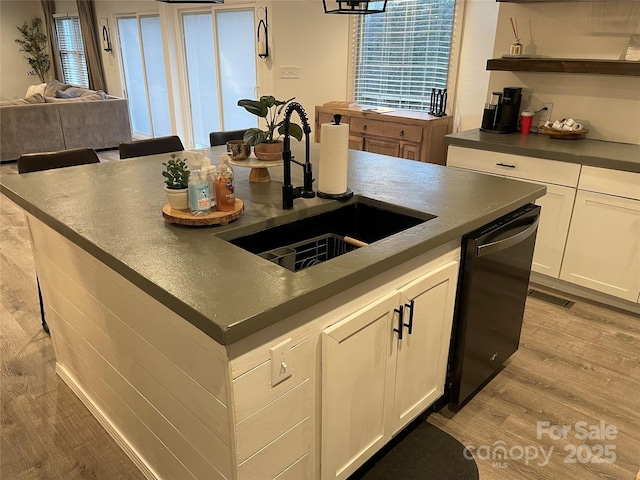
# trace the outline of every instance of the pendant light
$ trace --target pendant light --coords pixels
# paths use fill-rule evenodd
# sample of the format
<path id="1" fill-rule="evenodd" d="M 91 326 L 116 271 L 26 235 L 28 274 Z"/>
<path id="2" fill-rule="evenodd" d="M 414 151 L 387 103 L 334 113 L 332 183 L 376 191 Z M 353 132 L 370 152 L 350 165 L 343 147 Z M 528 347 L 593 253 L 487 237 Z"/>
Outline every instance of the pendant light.
<path id="1" fill-rule="evenodd" d="M 324 12 L 334 14 L 349 14 L 364 15 L 368 14 L 381 13 L 385 12 L 387 0 L 382 1 L 366 0 L 323 0 Z M 327 2 L 331 5 L 327 8 Z"/>

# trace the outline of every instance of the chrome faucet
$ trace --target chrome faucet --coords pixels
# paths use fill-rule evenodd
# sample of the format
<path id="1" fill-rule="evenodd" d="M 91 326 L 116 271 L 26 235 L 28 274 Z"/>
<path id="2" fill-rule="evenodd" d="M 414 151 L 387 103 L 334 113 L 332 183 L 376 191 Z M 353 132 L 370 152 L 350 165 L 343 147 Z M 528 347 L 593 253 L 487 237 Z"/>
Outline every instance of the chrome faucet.
<path id="1" fill-rule="evenodd" d="M 310 142 L 309 135 L 311 131 L 309 124 L 307 115 L 302 105 L 296 102 L 292 102 L 287 106 L 284 116 L 284 140 L 283 155 L 284 179 L 282 201 L 282 205 L 283 209 L 293 209 L 293 200 L 300 197 L 305 198 L 312 198 L 316 196 L 312 186 L 313 180 L 312 165 L 310 162 Z M 293 111 L 297 111 L 303 126 L 303 131 L 305 135 L 306 148 L 305 153 L 306 158 L 304 164 L 295 160 L 291 153 L 290 140 L 290 121 Z M 294 188 L 291 183 L 291 161 L 301 166 L 304 172 L 303 186 Z"/>

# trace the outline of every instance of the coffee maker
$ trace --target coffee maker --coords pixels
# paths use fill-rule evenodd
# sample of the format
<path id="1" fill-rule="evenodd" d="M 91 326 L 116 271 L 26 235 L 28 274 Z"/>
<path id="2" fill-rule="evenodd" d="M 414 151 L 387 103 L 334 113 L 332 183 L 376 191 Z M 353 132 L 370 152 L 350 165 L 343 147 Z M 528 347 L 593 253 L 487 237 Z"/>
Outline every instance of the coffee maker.
<path id="1" fill-rule="evenodd" d="M 517 126 L 522 95 L 522 88 L 518 87 L 505 87 L 502 92 L 492 92 L 492 102 L 485 104 L 485 107 L 482 120 L 481 131 L 487 131 L 497 133 L 511 133 L 517 131 Z"/>

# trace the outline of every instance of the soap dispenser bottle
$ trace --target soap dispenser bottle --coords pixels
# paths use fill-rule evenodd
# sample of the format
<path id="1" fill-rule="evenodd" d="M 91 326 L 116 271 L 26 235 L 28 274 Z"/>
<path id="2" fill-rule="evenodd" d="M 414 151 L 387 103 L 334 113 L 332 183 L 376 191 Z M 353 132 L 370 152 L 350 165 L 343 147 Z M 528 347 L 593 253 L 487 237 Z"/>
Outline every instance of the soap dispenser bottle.
<path id="1" fill-rule="evenodd" d="M 235 210 L 235 196 L 234 192 L 235 188 L 234 179 L 234 173 L 232 168 L 226 163 L 229 158 L 227 154 L 220 154 L 220 163 L 216 177 L 215 186 L 215 192 L 217 207 L 218 211 L 222 211 L 226 212 Z"/>
<path id="2" fill-rule="evenodd" d="M 202 164 L 191 171 L 188 184 L 188 192 L 189 206 L 191 214 L 195 216 L 204 216 L 210 214 L 211 204 L 209 186 L 209 182 L 206 173 L 203 169 Z"/>
<path id="3" fill-rule="evenodd" d="M 208 181 L 209 186 L 209 190 L 211 205 L 212 210 L 216 205 L 215 183 L 217 172 L 217 167 L 211 163 L 211 160 L 205 155 L 202 161 L 202 169 Z"/>

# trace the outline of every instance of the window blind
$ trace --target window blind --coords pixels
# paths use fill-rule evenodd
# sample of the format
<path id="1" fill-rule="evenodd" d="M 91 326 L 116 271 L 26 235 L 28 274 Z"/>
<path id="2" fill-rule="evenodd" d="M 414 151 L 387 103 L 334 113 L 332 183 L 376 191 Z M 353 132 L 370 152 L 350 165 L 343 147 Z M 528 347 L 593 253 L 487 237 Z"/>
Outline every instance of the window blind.
<path id="1" fill-rule="evenodd" d="M 424 111 L 430 110 L 431 88 L 442 89 L 447 88 L 447 83 L 454 14 L 455 0 L 395 0 L 388 3 L 386 13 L 358 17 L 354 32 L 354 99 L 358 104 Z"/>
<path id="2" fill-rule="evenodd" d="M 61 60 L 63 80 L 65 83 L 87 87 L 89 86 L 88 76 L 79 19 L 78 17 L 57 17 L 55 20 L 58 48 Z"/>

